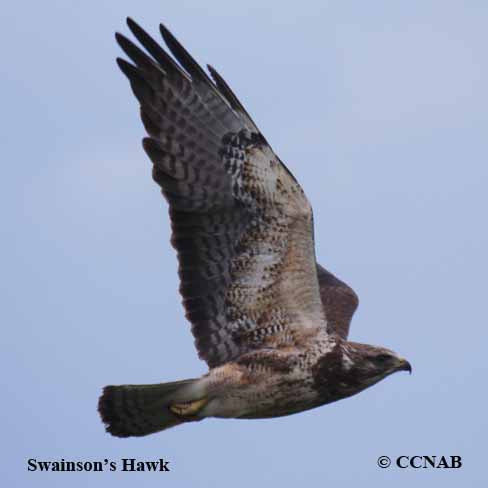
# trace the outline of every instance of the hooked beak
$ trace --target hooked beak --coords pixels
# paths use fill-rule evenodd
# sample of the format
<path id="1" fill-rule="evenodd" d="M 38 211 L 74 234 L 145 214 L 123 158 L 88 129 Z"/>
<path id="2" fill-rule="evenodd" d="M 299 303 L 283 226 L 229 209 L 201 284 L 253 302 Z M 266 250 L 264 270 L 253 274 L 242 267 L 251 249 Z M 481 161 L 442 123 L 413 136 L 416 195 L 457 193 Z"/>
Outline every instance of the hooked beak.
<path id="1" fill-rule="evenodd" d="M 402 359 L 397 369 L 397 371 L 407 371 L 411 374 L 412 373 L 412 369 L 411 365 L 406 359 Z"/>

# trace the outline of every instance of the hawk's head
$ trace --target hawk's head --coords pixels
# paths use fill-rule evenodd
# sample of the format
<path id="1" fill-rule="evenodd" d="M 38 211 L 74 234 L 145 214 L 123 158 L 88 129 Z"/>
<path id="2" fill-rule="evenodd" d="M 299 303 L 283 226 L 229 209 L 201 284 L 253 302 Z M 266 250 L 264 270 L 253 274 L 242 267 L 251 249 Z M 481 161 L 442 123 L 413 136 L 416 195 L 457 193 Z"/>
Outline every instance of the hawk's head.
<path id="1" fill-rule="evenodd" d="M 321 357 L 315 368 L 314 376 L 316 387 L 325 395 L 330 396 L 329 402 L 355 394 L 376 383 L 393 373 L 399 371 L 412 371 L 410 363 L 393 351 L 386 348 L 351 342 L 341 341 L 335 346 L 333 350 Z"/>
<path id="2" fill-rule="evenodd" d="M 367 381 L 374 383 L 397 371 L 407 371 L 411 373 L 412 369 L 410 363 L 404 358 L 393 351 L 386 348 L 351 342 L 347 342 L 342 345 L 342 358 L 343 364 L 346 369 L 350 366 L 354 367 L 355 374 Z"/>

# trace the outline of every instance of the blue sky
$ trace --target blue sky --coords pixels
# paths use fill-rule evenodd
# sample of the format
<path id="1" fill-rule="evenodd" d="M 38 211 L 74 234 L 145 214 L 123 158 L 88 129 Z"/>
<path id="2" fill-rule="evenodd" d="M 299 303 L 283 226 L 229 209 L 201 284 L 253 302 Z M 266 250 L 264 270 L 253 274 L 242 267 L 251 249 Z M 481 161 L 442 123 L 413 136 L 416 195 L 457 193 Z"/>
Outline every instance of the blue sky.
<path id="1" fill-rule="evenodd" d="M 378 486 L 479 486 L 488 480 L 485 459 L 488 428 L 486 291 L 488 116 L 487 3 L 482 1 L 374 1 L 235 2 L 182 0 L 178 2 L 17 2 L 3 7 L 1 32 L 2 164 L 2 323 L 1 360 L 3 479 L 7 486 L 134 486 L 265 486 L 349 486 L 360 482 Z M 318 260 L 356 288 L 361 303 L 352 325 L 351 340 L 391 347 L 412 361 L 414 375 L 397 374 L 355 397 L 287 418 L 260 421 L 210 420 L 139 439 L 116 439 L 106 434 L 96 412 L 97 397 L 105 384 L 158 382 L 196 376 L 207 370 L 197 357 L 178 294 L 175 254 L 169 243 L 167 208 L 150 176 L 150 165 L 139 144 L 143 134 L 136 103 L 113 59 L 120 54 L 112 36 L 116 29 L 126 33 L 125 16 L 130 15 L 156 36 L 158 23 L 163 20 L 201 63 L 211 63 L 225 76 L 276 151 L 300 181 L 314 208 Z M 171 473 L 27 473 L 27 459 L 116 460 L 124 457 L 170 460 Z M 377 468 L 379 455 L 461 455 L 465 466 L 458 470 Z"/>

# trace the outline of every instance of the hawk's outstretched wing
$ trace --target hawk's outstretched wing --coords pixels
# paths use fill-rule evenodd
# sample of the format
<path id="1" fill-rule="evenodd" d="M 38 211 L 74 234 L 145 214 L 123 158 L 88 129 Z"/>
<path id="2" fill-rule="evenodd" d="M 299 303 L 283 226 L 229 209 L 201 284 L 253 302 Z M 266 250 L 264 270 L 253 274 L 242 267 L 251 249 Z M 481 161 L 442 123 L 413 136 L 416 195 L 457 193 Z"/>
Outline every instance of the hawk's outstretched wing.
<path id="1" fill-rule="evenodd" d="M 153 176 L 168 201 L 172 227 L 172 243 L 177 250 L 181 283 L 180 290 L 199 354 L 212 367 L 226 362 L 254 349 L 300 344 L 309 335 L 326 326 L 319 290 L 314 251 L 312 210 L 300 186 L 273 152 L 245 110 L 222 78 L 210 67 L 215 84 L 165 27 L 161 25 L 161 34 L 179 65 L 144 31 L 129 18 L 128 27 L 150 55 L 146 54 L 125 37 L 117 33 L 117 41 L 134 64 L 118 59 L 119 66 L 127 77 L 140 104 L 142 121 L 150 137 L 144 139 L 143 146 L 154 165 Z"/>
<path id="2" fill-rule="evenodd" d="M 348 336 L 351 319 L 359 303 L 359 299 L 353 289 L 343 282 L 317 263 L 317 273 L 320 289 L 320 293 L 327 323 L 327 331 L 338 335 L 344 339 Z"/>

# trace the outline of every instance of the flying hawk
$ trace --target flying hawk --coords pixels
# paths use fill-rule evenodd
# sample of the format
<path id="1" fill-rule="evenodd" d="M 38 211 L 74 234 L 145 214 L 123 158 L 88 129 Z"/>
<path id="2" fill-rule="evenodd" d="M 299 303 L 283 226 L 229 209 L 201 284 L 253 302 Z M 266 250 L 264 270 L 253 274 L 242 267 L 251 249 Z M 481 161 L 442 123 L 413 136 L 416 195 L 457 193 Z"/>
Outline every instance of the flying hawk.
<path id="1" fill-rule="evenodd" d="M 119 58 L 116 63 L 128 78 L 139 104 L 142 121 L 149 136 L 143 140 L 143 146 L 153 165 L 153 175 L 169 205 L 173 243 L 178 255 L 181 295 L 199 355 L 209 365 L 209 372 L 200 378 L 161 384 L 108 386 L 104 388 L 98 407 L 107 431 L 118 437 L 147 435 L 185 422 L 201 420 L 207 417 L 234 418 L 265 418 L 283 416 L 313 408 L 356 394 L 396 371 L 411 370 L 410 363 L 389 349 L 347 341 L 349 326 L 359 300 L 352 289 L 316 262 L 314 245 L 312 209 L 300 185 L 274 152 L 249 115 L 227 84 L 214 68 L 208 66 L 213 82 L 165 26 L 160 26 L 161 35 L 176 61 L 133 20 L 127 19 L 128 26 L 146 52 L 117 32 L 116 40 L 133 64 Z"/>

